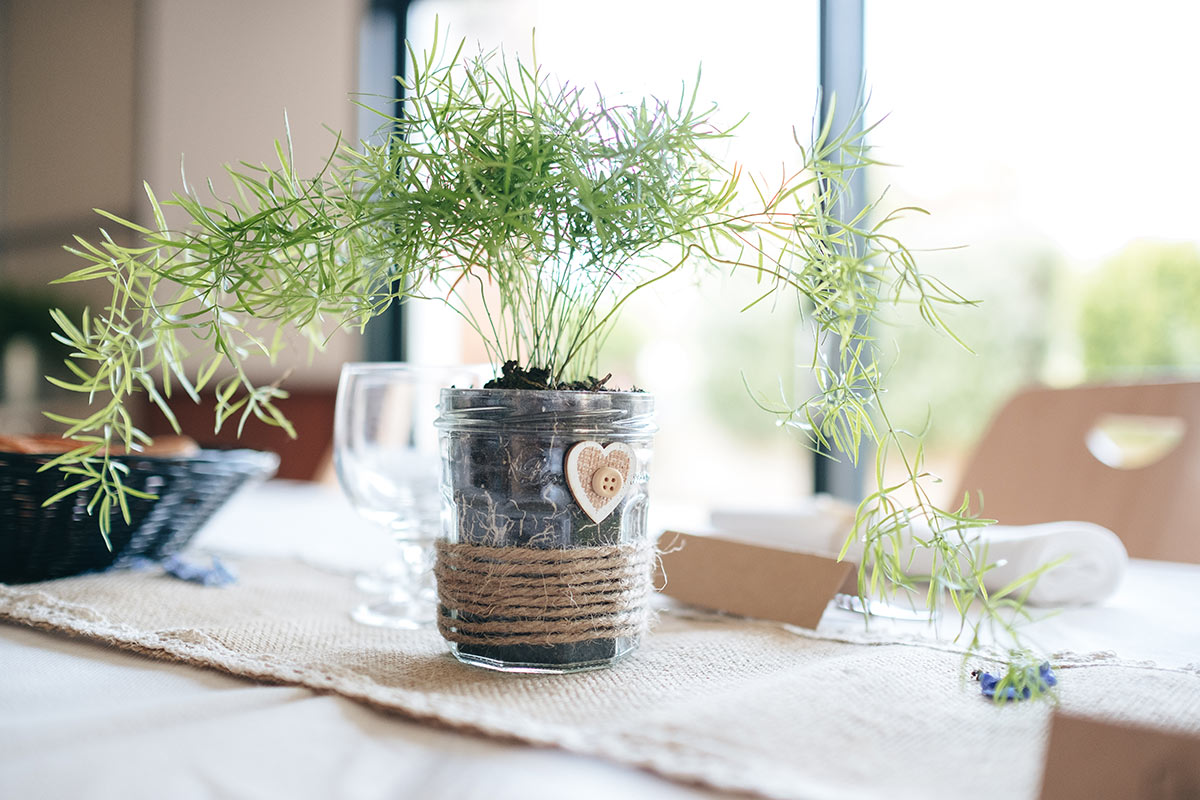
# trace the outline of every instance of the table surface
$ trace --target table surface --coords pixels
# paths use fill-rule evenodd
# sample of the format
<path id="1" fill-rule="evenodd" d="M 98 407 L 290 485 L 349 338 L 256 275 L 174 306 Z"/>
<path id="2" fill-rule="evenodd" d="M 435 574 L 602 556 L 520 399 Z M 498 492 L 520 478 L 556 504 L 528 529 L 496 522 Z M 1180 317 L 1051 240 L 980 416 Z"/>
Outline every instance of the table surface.
<path id="1" fill-rule="evenodd" d="M 381 714 L 337 695 L 321 695 L 304 688 L 261 685 L 215 672 L 154 660 L 92 643 L 5 624 L 0 633 L 0 797 L 345 798 L 574 798 L 711 798 L 725 795 L 671 783 L 644 772 L 594 759 L 459 734 Z M 1101 605 L 1063 610 L 1029 625 L 1026 633 L 1048 653 L 1103 653 L 1175 667 L 1200 664 L 1200 617 L 1194 610 L 1200 595 L 1200 566 L 1135 560 L 1116 594 Z M 197 537 L 195 547 L 236 554 L 285 556 L 345 571 L 368 568 L 388 557 L 392 546 L 374 527 L 358 518 L 334 489 L 273 481 L 240 493 Z M 862 617 L 830 607 L 818 628 L 822 633 L 862 632 Z M 925 623 L 876 620 L 871 630 L 877 634 L 933 635 Z"/>

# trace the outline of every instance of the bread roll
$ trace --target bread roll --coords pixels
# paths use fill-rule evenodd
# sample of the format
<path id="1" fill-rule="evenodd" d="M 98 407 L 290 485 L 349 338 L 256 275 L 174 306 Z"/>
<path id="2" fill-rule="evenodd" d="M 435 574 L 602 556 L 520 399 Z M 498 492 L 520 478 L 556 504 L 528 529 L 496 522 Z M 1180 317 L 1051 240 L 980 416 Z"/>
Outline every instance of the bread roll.
<path id="1" fill-rule="evenodd" d="M 11 452 L 27 454 L 54 455 L 64 453 L 82 446 L 81 442 L 52 435 L 0 435 L 0 452 Z M 199 453 L 200 449 L 195 440 L 185 436 L 168 435 L 155 438 L 152 444 L 139 451 L 138 455 L 167 458 L 190 457 Z M 114 447 L 111 452 L 115 455 L 124 455 L 127 451 L 122 447 Z"/>

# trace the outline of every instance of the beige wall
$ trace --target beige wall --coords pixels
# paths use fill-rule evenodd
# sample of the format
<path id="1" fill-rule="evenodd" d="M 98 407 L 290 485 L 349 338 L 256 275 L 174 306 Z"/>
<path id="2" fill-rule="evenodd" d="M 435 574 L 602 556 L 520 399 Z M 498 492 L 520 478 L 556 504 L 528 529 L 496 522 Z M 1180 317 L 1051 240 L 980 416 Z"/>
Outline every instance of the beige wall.
<path id="1" fill-rule="evenodd" d="M 134 132 L 134 1 L 124 0 L 98 3 L 85 0 L 13 0 L 8 3 L 8 27 L 13 33 L 5 43 L 6 76 L 10 87 L 4 99 L 6 125 L 3 206 L 6 227 L 46 226 L 58 223 L 65 213 L 85 212 L 93 205 L 125 210 L 129 206 Z"/>
<path id="2" fill-rule="evenodd" d="M 181 162 L 190 184 L 203 194 L 210 177 L 220 195 L 230 187 L 222 171 L 224 163 L 275 163 L 274 142 L 285 138 L 285 112 L 291 132 L 297 168 L 303 173 L 319 171 L 336 139 L 323 125 L 354 138 L 355 109 L 347 96 L 356 89 L 357 41 L 361 10 L 358 0 L 155 0 L 146 4 L 144 60 L 153 65 L 144 78 L 143 126 L 146 133 L 142 170 L 158 194 L 181 189 Z M 343 361 L 357 359 L 361 345 L 357 334 L 340 334 L 309 365 L 305 344 L 298 342 L 281 364 L 255 366 L 261 380 L 290 370 L 289 386 L 334 384 Z"/>
<path id="3" fill-rule="evenodd" d="M 91 208 L 104 207 L 121 214 L 130 214 L 134 177 L 135 105 L 135 0 L 111 0 L 101 3 L 84 0 L 9 0 L 5 5 L 5 23 L 0 55 L 3 60 L 4 86 L 0 101 L 4 131 L 0 143 L 0 229 L 3 233 L 3 256 L 0 260 L 0 277 L 7 285 L 40 285 L 69 268 L 68 258 L 56 247 L 70 240 L 70 234 L 85 226 L 96 227 Z"/>
<path id="4" fill-rule="evenodd" d="M 73 267 L 70 258 L 56 249 L 75 233 L 93 236 L 98 223 L 89 210 L 96 206 L 145 218 L 147 208 L 140 183 L 147 179 L 162 199 L 181 189 L 180 164 L 183 158 L 190 182 L 202 189 L 210 176 L 223 192 L 222 165 L 228 162 L 274 160 L 274 140 L 283 138 L 285 110 L 290 121 L 297 163 L 302 170 L 318 170 L 335 141 L 323 124 L 354 137 L 354 107 L 346 97 L 356 89 L 357 40 L 363 0 L 5 0 L 1 46 L 3 93 L 0 98 L 0 281 L 40 286 Z M 309 367 L 301 363 L 290 382 L 293 386 L 333 383 L 342 360 L 358 356 L 358 337 L 339 336 L 328 353 Z"/>
<path id="5" fill-rule="evenodd" d="M 290 122 L 297 165 L 302 172 L 319 170 L 335 139 L 322 125 L 354 135 L 354 107 L 346 98 L 356 87 L 358 4 L 355 0 L 155 0 L 146 4 L 143 62 L 152 66 L 145 74 L 142 110 L 145 146 L 141 155 L 142 171 L 156 188 L 178 190 L 182 157 L 190 180 L 200 190 L 206 177 L 216 178 L 219 192 L 228 187 L 221 174 L 224 163 L 275 161 L 274 141 L 285 137 L 285 112 Z"/>

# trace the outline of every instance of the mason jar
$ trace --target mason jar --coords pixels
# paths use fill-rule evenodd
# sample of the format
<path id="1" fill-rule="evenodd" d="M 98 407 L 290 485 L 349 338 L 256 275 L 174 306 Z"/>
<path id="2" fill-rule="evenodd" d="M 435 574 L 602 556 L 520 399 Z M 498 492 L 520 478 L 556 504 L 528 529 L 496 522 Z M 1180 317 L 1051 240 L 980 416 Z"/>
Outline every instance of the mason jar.
<path id="1" fill-rule="evenodd" d="M 443 389 L 437 426 L 442 460 L 443 519 L 436 566 L 439 601 L 439 629 L 460 661 L 492 669 L 525 672 L 565 672 L 604 667 L 635 649 L 648 622 L 654 555 L 647 528 L 648 483 L 654 431 L 653 396 L 645 392 Z"/>

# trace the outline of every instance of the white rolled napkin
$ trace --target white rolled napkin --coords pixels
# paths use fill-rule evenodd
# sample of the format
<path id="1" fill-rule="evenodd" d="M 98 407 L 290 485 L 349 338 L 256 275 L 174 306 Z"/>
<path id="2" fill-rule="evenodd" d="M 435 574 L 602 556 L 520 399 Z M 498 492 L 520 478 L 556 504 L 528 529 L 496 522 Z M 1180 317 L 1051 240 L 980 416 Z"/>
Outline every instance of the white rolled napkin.
<path id="1" fill-rule="evenodd" d="M 1063 557 L 1063 562 L 1042 574 L 1027 597 L 1027 603 L 1040 606 L 1069 606 L 1101 602 L 1117 589 L 1129 560 L 1123 543 L 1109 528 L 1083 521 L 1058 521 L 1022 526 L 992 525 L 963 532 L 971 548 L 986 548 L 987 561 L 998 565 L 984 574 L 984 586 L 990 591 L 1000 590 L 1018 578 Z M 769 511 L 722 509 L 711 512 L 711 523 L 719 534 L 762 545 L 832 557 L 838 556 L 854 521 L 854 509 L 833 499 L 819 497 L 799 507 Z M 912 551 L 912 562 L 901 556 L 911 575 L 928 574 L 933 562 L 930 551 L 912 542 L 912 529 L 901 538 L 901 547 Z M 863 556 L 862 544 L 854 541 L 845 556 L 856 564 Z M 929 527 L 916 528 L 918 538 L 929 539 Z"/>

